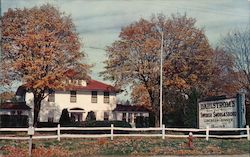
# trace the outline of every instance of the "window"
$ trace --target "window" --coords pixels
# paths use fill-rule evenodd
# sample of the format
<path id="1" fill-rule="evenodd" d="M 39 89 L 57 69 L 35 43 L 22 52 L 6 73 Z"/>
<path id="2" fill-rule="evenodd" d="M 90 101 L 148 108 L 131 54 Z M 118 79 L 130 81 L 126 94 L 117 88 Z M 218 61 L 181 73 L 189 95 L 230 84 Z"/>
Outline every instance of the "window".
<path id="1" fill-rule="evenodd" d="M 82 80 L 78 80 L 78 85 L 82 85 Z"/>
<path id="2" fill-rule="evenodd" d="M 51 90 L 49 90 L 49 93 L 48 102 L 55 102 L 55 91 Z"/>
<path id="3" fill-rule="evenodd" d="M 104 112 L 104 120 L 109 120 L 109 112 Z"/>
<path id="4" fill-rule="evenodd" d="M 48 122 L 51 122 L 52 123 L 54 119 L 53 117 L 48 117 Z"/>
<path id="5" fill-rule="evenodd" d="M 140 113 L 140 116 L 143 117 L 143 113 Z"/>
<path id="6" fill-rule="evenodd" d="M 129 113 L 128 116 L 128 122 L 131 123 L 132 121 L 132 113 Z"/>
<path id="7" fill-rule="evenodd" d="M 136 118 L 138 115 L 138 113 L 134 113 L 134 122 L 136 122 Z"/>
<path id="8" fill-rule="evenodd" d="M 54 120 L 54 111 L 52 110 L 51 109 L 48 113 L 48 122 L 53 122 Z"/>
<path id="9" fill-rule="evenodd" d="M 16 111 L 11 111 L 11 115 L 15 115 Z"/>
<path id="10" fill-rule="evenodd" d="M 92 95 L 91 100 L 92 103 L 97 103 L 97 91 L 92 91 Z"/>
<path id="11" fill-rule="evenodd" d="M 70 91 L 70 101 L 71 103 L 75 103 L 77 99 L 76 95 L 76 91 Z"/>
<path id="12" fill-rule="evenodd" d="M 109 92 L 104 92 L 104 103 L 109 103 Z"/>
<path id="13" fill-rule="evenodd" d="M 126 113 L 122 113 L 122 121 L 126 121 Z"/>
<path id="14" fill-rule="evenodd" d="M 17 113 L 17 115 L 22 115 L 22 111 L 18 110 Z"/>

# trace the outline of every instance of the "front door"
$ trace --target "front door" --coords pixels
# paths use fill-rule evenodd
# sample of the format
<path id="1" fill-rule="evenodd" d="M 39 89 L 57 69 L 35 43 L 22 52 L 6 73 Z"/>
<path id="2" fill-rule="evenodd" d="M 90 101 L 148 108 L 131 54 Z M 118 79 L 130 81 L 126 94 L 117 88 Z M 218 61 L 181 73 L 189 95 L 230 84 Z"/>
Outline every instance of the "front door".
<path id="1" fill-rule="evenodd" d="M 82 114 L 84 113 L 76 112 L 71 112 L 71 119 L 75 122 L 81 122 L 82 120 Z"/>

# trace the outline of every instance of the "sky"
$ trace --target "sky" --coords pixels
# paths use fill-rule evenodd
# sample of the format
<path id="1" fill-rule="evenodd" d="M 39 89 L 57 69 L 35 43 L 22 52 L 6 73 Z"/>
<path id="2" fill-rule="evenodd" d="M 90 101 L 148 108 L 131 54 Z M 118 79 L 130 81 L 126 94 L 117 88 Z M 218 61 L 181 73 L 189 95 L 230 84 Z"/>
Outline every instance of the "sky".
<path id="1" fill-rule="evenodd" d="M 154 14 L 162 13 L 167 16 L 178 13 L 182 14 L 186 13 L 190 17 L 196 18 L 197 21 L 196 26 L 200 28 L 204 28 L 206 36 L 208 37 L 210 44 L 214 47 L 218 46 L 221 38 L 228 32 L 236 28 L 243 27 L 250 24 L 250 0 L 1 0 L 1 15 L 9 9 L 7 8 L 28 8 L 44 4 L 49 3 L 54 5 L 67 14 L 70 15 L 83 42 L 83 50 L 88 54 L 87 62 L 95 65 L 92 69 L 91 77 L 94 79 L 105 82 L 99 75 L 99 72 L 104 71 L 104 64 L 102 63 L 106 58 L 105 51 L 105 47 L 111 45 L 116 40 L 117 40 L 122 27 L 124 27 L 142 18 L 149 19 Z"/>

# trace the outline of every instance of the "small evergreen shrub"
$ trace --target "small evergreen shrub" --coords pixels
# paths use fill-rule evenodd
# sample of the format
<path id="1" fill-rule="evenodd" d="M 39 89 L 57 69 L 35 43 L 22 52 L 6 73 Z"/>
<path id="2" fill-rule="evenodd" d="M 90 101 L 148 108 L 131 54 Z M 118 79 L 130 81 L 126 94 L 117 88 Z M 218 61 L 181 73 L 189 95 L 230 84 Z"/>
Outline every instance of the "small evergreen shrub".
<path id="1" fill-rule="evenodd" d="M 62 112 L 61 116 L 59 120 L 60 125 L 65 126 L 65 125 L 69 125 L 71 123 L 71 119 L 70 119 L 68 110 L 67 109 L 63 109 Z"/>
<path id="2" fill-rule="evenodd" d="M 86 121 L 95 121 L 96 119 L 95 113 L 93 111 L 89 111 L 91 112 L 88 112 L 86 119 Z"/>

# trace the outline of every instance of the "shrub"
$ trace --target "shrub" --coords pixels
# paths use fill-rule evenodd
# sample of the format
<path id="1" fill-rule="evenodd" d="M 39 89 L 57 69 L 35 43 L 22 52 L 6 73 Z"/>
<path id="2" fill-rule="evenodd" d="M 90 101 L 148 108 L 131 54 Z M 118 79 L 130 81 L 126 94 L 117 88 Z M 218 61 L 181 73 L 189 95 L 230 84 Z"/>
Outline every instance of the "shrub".
<path id="1" fill-rule="evenodd" d="M 149 117 L 138 116 L 137 118 L 136 116 L 136 121 L 135 122 L 136 128 L 148 128 L 149 126 Z"/>
<path id="2" fill-rule="evenodd" d="M 26 115 L 0 115 L 0 127 L 6 128 L 7 127 L 15 128 L 16 127 L 27 127 L 29 126 L 28 121 L 28 116 Z"/>
<path id="3" fill-rule="evenodd" d="M 96 119 L 95 113 L 93 111 L 89 111 L 91 112 L 88 112 L 86 119 L 86 121 L 95 121 Z"/>
<path id="4" fill-rule="evenodd" d="M 58 123 L 52 122 L 38 122 L 37 125 L 37 127 L 42 128 L 53 127 L 57 127 Z"/>
<path id="5" fill-rule="evenodd" d="M 73 123 L 69 126 L 80 127 L 93 127 L 93 130 L 81 131 L 70 131 L 72 130 L 66 131 L 62 131 L 62 133 L 66 133 L 85 134 L 110 134 L 110 130 L 94 130 L 94 127 L 110 127 L 112 123 L 116 127 L 120 127 L 131 128 L 131 126 L 128 122 L 120 121 L 85 121 L 83 122 L 77 123 Z M 115 129 L 114 133 L 117 134 L 128 133 L 128 131 L 116 131 Z"/>
<path id="6" fill-rule="evenodd" d="M 63 109 L 62 112 L 59 122 L 61 125 L 69 125 L 71 123 L 71 119 L 70 119 L 68 110 L 67 109 Z"/>

